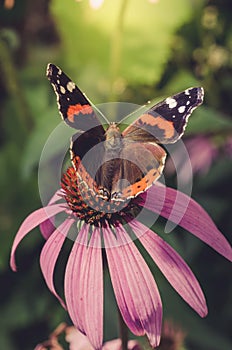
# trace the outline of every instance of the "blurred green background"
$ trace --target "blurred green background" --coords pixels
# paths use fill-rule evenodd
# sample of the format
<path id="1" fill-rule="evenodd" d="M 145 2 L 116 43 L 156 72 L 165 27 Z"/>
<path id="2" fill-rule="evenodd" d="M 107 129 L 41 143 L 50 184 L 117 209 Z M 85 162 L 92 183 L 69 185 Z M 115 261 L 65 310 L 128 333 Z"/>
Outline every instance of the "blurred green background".
<path id="1" fill-rule="evenodd" d="M 192 114 L 184 139 L 189 150 L 194 172 L 193 196 L 209 213 L 225 236 L 231 243 L 232 212 L 231 208 L 232 194 L 232 41 L 231 0 L 174 0 L 138 1 L 132 0 L 108 1 L 17 0 L 11 9 L 9 1 L 0 0 L 0 209 L 0 349 L 12 350 L 31 350 L 38 343 L 47 338 L 49 333 L 62 321 L 69 322 L 67 314 L 47 289 L 39 268 L 39 256 L 43 241 L 38 228 L 23 241 L 17 252 L 18 273 L 11 272 L 9 265 L 9 253 L 14 236 L 22 220 L 31 212 L 41 206 L 38 188 L 37 171 L 41 152 L 46 139 L 60 121 L 55 96 L 46 78 L 45 73 L 47 63 L 52 62 L 60 66 L 96 104 L 113 101 L 128 102 L 142 104 L 149 100 L 168 96 L 194 85 L 203 85 L 206 94 L 204 105 Z M 168 343 L 162 344 L 161 349 L 216 350 L 232 350 L 232 277 L 230 263 L 204 244 L 183 230 L 177 228 L 172 234 L 163 234 L 164 223 L 161 219 L 154 229 L 171 243 L 189 264 L 202 285 L 208 302 L 209 314 L 206 319 L 200 319 L 171 288 L 151 261 L 146 257 L 159 286 L 164 306 L 164 318 L 172 321 L 187 335 L 183 347 L 168 347 Z M 106 274 L 105 316 L 106 320 L 105 339 L 117 337 L 117 316 L 109 280 Z M 176 178 L 170 162 L 165 173 L 165 180 L 171 186 L 176 187 Z M 184 164 L 180 154 L 179 160 L 184 182 Z"/>

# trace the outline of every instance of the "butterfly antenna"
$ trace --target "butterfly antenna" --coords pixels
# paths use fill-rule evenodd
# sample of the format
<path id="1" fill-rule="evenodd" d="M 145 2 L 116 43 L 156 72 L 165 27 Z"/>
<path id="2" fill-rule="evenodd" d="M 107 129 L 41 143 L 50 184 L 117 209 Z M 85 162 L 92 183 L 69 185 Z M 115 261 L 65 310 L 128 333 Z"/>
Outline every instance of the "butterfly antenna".
<path id="1" fill-rule="evenodd" d="M 143 111 L 147 110 L 148 105 L 152 102 L 151 101 L 147 101 L 147 103 L 139 107 L 129 114 L 125 116 L 125 117 L 121 119 L 120 124 L 125 120 L 128 118 L 129 118 L 135 114 L 139 113 L 140 112 L 145 112 Z"/>
<path id="2" fill-rule="evenodd" d="M 97 107 L 89 98 L 84 92 L 83 94 L 88 101 L 91 105 L 103 119 L 107 124 L 111 124 L 110 123 L 109 121 L 99 108 L 97 108 Z"/>

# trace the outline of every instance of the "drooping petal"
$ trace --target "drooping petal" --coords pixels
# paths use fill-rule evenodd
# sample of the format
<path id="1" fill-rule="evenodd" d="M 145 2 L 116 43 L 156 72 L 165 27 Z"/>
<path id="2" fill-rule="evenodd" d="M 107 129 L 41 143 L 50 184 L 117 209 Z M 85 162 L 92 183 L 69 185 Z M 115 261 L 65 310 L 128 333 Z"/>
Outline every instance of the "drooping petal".
<path id="1" fill-rule="evenodd" d="M 109 228 L 104 228 L 104 240 L 106 249 L 106 253 L 112 282 L 117 302 L 121 313 L 125 322 L 131 331 L 137 335 L 142 335 L 146 333 L 152 346 L 158 346 L 160 340 L 162 317 L 162 305 L 158 289 L 153 277 L 147 265 L 133 242 L 129 237 L 127 233 L 122 226 L 117 228 L 116 237 Z"/>
<path id="2" fill-rule="evenodd" d="M 56 204 L 54 205 L 41 208 L 32 213 L 24 220 L 19 229 L 16 235 L 12 246 L 11 255 L 10 265 L 12 269 L 12 270 L 16 271 L 15 254 L 15 252 L 19 244 L 24 237 L 33 229 L 41 223 L 51 217 L 52 217 L 61 212 L 64 211 L 64 204 Z"/>
<path id="3" fill-rule="evenodd" d="M 204 295 L 198 282 L 191 270 L 182 258 L 176 253 L 174 249 L 155 233 L 139 222 L 134 220 L 134 221 L 129 223 L 135 234 L 139 236 L 139 239 L 146 249 L 169 282 L 173 287 L 181 296 L 201 317 L 205 317 L 207 313 L 207 307 Z"/>
<path id="4" fill-rule="evenodd" d="M 89 243 L 88 241 L 89 225 L 84 224 L 78 235 L 78 240 L 75 241 L 67 264 L 65 275 L 65 295 L 68 312 L 75 326 L 88 337 L 95 350 L 101 349 L 103 334 L 103 278 L 102 261 L 101 242 L 100 229 L 98 228 L 93 229 Z"/>
<path id="5" fill-rule="evenodd" d="M 218 229 L 206 211 L 195 201 L 183 193 L 167 187 L 154 185 L 149 189 L 147 198 L 144 201 L 143 206 L 148 209 L 157 213 L 186 229 L 206 243 L 229 260 L 232 261 L 232 249 L 229 243 Z"/>
<path id="6" fill-rule="evenodd" d="M 56 228 L 56 226 L 54 224 L 54 218 L 49 219 L 40 224 L 39 226 L 41 233 L 45 240 L 47 240 L 55 230 Z"/>
<path id="7" fill-rule="evenodd" d="M 41 223 L 39 227 L 42 235 L 47 240 L 54 231 L 56 228 L 54 224 L 54 218 L 51 218 Z M 55 193 L 50 200 L 48 204 L 48 205 L 52 205 L 53 204 L 59 200 L 61 199 L 61 194 L 62 196 L 63 192 L 60 188 L 59 190 L 55 192 Z"/>
<path id="8" fill-rule="evenodd" d="M 57 298 L 64 308 L 65 306 L 63 301 L 57 293 L 53 281 L 54 270 L 56 263 L 57 259 L 63 244 L 65 240 L 69 230 L 74 221 L 73 219 L 66 219 L 53 233 L 48 239 L 45 244 L 42 250 L 40 257 L 40 264 L 42 272 L 48 287 L 51 291 Z"/>

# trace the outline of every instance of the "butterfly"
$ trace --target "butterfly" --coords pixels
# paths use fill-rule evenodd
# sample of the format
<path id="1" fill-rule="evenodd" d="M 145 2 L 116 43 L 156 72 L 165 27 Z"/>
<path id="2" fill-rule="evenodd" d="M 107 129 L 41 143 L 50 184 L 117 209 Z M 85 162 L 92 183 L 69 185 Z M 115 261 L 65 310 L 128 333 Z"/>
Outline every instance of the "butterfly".
<path id="1" fill-rule="evenodd" d="M 71 127 L 76 129 L 76 133 L 72 136 L 70 150 L 72 164 L 76 172 L 79 185 L 86 197 L 90 194 L 95 198 L 99 198 L 104 201 L 116 204 L 125 202 L 137 196 L 148 189 L 161 175 L 165 164 L 166 153 L 162 145 L 173 143 L 180 139 L 184 132 L 189 117 L 195 108 L 202 104 L 204 95 L 203 87 L 194 87 L 167 98 L 161 102 L 149 108 L 121 132 L 118 123 L 109 123 L 106 127 L 100 122 L 96 112 L 87 98 L 67 75 L 58 67 L 53 64 L 48 64 L 47 71 L 47 76 L 52 85 L 57 97 L 58 108 L 63 120 Z"/>

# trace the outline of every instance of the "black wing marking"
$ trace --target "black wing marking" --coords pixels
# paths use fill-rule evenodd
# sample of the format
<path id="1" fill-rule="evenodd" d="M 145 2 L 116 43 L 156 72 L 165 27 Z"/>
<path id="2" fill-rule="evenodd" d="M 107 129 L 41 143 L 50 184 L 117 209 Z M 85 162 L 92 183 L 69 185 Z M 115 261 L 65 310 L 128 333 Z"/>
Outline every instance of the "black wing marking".
<path id="1" fill-rule="evenodd" d="M 123 131 L 123 136 L 142 142 L 155 141 L 162 144 L 173 143 L 180 139 L 183 134 L 189 117 L 195 108 L 202 104 L 204 95 L 204 91 L 202 87 L 193 87 L 186 90 L 166 99 L 150 108 L 129 126 Z"/>

